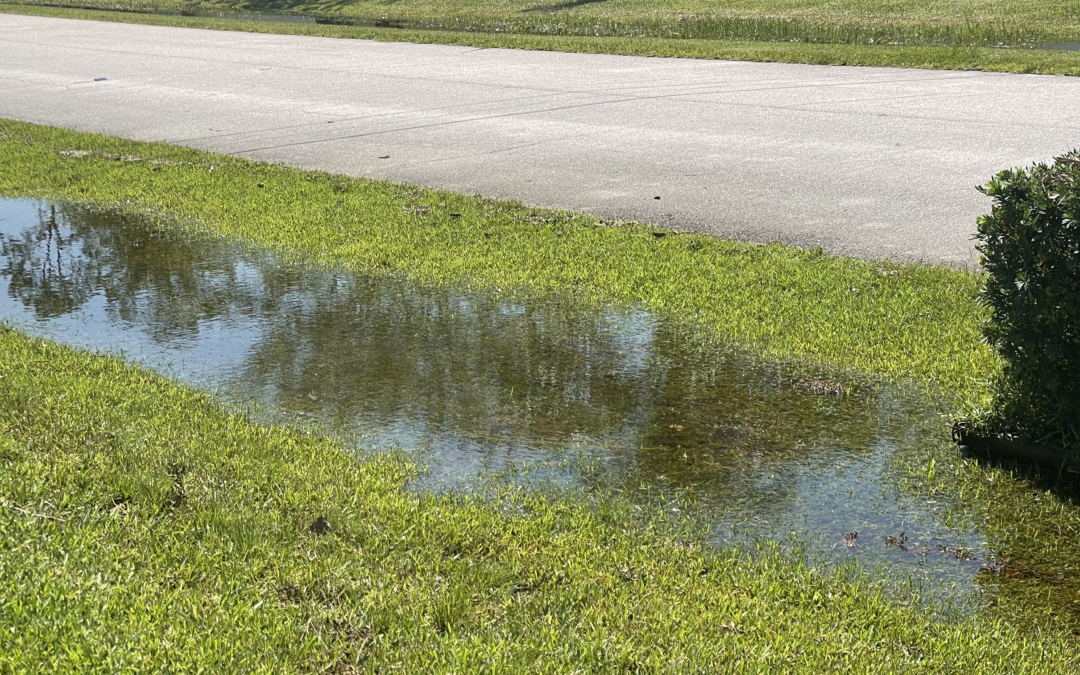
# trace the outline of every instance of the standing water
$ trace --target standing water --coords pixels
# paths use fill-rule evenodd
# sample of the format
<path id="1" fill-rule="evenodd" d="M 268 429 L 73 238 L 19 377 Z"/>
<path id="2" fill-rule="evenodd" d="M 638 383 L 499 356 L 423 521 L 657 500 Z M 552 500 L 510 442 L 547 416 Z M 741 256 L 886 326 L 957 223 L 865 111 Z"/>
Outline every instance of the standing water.
<path id="1" fill-rule="evenodd" d="M 749 535 L 785 540 L 794 533 L 814 557 L 837 561 L 860 559 L 894 578 L 922 578 L 941 596 L 965 604 L 979 598 L 975 576 L 986 558 L 985 539 L 978 531 L 946 528 L 935 516 L 946 504 L 905 495 L 889 472 L 899 460 L 941 444 L 942 424 L 927 402 L 857 384 L 841 395 L 833 382 L 732 351 L 660 316 L 638 310 L 605 308 L 560 297 L 527 298 L 422 286 L 396 278 L 367 276 L 293 263 L 224 240 L 186 235 L 135 216 L 26 200 L 0 200 L 0 319 L 68 345 L 117 353 L 236 402 L 253 403 L 274 420 L 310 420 L 376 449 L 400 446 L 431 467 L 419 489 L 463 488 L 493 472 L 541 466 L 529 475 L 622 491 L 651 507 L 678 510 L 688 502 L 711 523 L 717 542 Z M 959 545 L 974 558 L 954 555 Z"/>

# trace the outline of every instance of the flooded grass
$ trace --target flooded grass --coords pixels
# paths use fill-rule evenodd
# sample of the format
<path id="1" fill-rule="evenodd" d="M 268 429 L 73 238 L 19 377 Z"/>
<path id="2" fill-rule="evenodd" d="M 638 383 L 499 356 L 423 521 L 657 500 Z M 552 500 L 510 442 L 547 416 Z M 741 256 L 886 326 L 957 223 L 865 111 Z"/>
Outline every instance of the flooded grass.
<path id="1" fill-rule="evenodd" d="M 0 316 L 27 331 L 78 347 L 116 354 L 159 370 L 243 408 L 252 420 L 327 433 L 352 447 L 392 452 L 399 447 L 428 470 L 408 483 L 419 492 L 483 494 L 522 487 L 589 500 L 614 494 L 640 519 L 695 525 L 692 541 L 753 549 L 768 540 L 805 564 L 832 569 L 852 561 L 891 592 L 968 612 L 985 609 L 1021 622 L 1080 628 L 1080 607 L 1075 602 L 1080 521 L 1070 493 L 1048 493 L 1025 478 L 962 461 L 948 442 L 948 417 L 918 389 L 741 353 L 683 324 L 649 312 L 599 305 L 561 294 L 506 293 L 417 284 L 397 277 L 360 275 L 338 268 L 313 267 L 216 237 L 194 235 L 168 222 L 76 205 L 0 200 Z"/>
<path id="2" fill-rule="evenodd" d="M 571 498 L 505 485 L 493 496 L 417 494 L 403 489 L 410 469 L 389 455 L 361 459 L 322 436 L 280 426 L 256 425 L 196 392 L 109 357 L 75 351 L 4 328 L 0 332 L 0 464 L 0 617 L 0 668 L 13 671 L 106 672 L 153 670 L 235 672 L 366 670 L 418 672 L 677 672 L 780 669 L 790 672 L 943 672 L 959 662 L 977 662 L 981 673 L 1069 672 L 1078 666 L 1074 639 L 1056 631 L 1026 632 L 992 618 L 935 617 L 903 596 L 887 593 L 846 568 L 812 567 L 769 548 L 749 553 L 695 546 L 694 532 L 639 517 L 619 498 Z"/>
<path id="3" fill-rule="evenodd" d="M 882 475 L 897 456 L 946 445 L 948 426 L 924 396 L 848 374 L 844 376 L 755 358 L 651 312 L 598 305 L 558 293 L 536 296 L 425 286 L 392 277 L 374 277 L 287 263 L 221 239 L 178 234 L 139 218 L 72 205 L 0 200 L 0 316 L 43 336 L 82 348 L 119 353 L 238 403 L 258 407 L 261 421 L 313 424 L 369 449 L 405 448 L 429 469 L 417 486 L 422 489 L 482 488 L 493 472 L 511 476 L 514 483 L 549 484 L 623 493 L 646 509 L 695 514 L 720 544 L 760 537 L 782 542 L 795 534 L 809 555 L 835 564 L 858 559 L 887 577 L 924 580 L 942 603 L 982 605 L 973 577 L 989 554 L 978 531 L 940 527 L 934 516 L 944 502 L 909 499 Z M 902 531 L 930 554 L 898 556 L 884 542 L 887 535 Z M 940 547 L 971 549 L 967 559 L 938 555 Z M 849 532 L 862 532 L 860 546 L 844 545 Z"/>
<path id="4" fill-rule="evenodd" d="M 986 465 L 973 461 L 942 461 L 941 456 L 929 451 L 925 456 L 909 455 L 901 457 L 901 471 L 909 493 L 936 498 L 947 497 L 948 504 L 937 515 L 945 525 L 975 527 L 986 534 L 985 543 L 993 558 L 981 567 L 976 580 L 987 593 L 989 612 L 1012 621 L 1061 627 L 1080 633 L 1080 483 L 1079 476 L 1039 473 L 1037 469 Z M 946 551 L 955 556 L 965 555 L 966 551 Z"/>
<path id="5" fill-rule="evenodd" d="M 0 193 L 123 205 L 132 210 L 172 214 L 214 234 L 243 238 L 277 253 L 355 272 L 402 275 L 414 281 L 486 289 L 570 292 L 599 302 L 638 307 L 703 328 L 728 344 L 773 359 L 798 359 L 830 368 L 934 383 L 949 395 L 970 399 L 980 395 L 985 381 L 999 372 L 1000 364 L 981 340 L 980 325 L 986 311 L 977 305 L 978 273 L 928 266 L 854 260 L 776 244 L 764 246 L 670 232 L 631 223 L 609 223 L 595 217 L 529 207 L 522 204 L 269 165 L 214 154 L 0 120 Z"/>
<path id="6" fill-rule="evenodd" d="M 546 14 L 520 13 L 499 21 L 456 18 L 398 19 L 349 17 L 338 14 L 299 15 L 271 15 L 224 10 L 182 10 L 168 3 L 126 6 L 117 12 L 115 6 L 85 9 L 44 4 L 0 4 L 0 12 L 210 29 L 498 48 L 528 49 L 570 52 L 801 63 L 1080 75 L 1080 53 L 1058 48 L 1075 40 L 1077 34 L 1072 24 L 1019 26 L 1010 20 L 976 25 L 954 20 L 938 24 L 886 19 L 863 22 L 853 15 L 822 22 L 792 17 L 675 17 L 634 21 L 577 19 L 571 22 L 553 21 Z M 77 2 L 80 8 L 94 3 Z"/>

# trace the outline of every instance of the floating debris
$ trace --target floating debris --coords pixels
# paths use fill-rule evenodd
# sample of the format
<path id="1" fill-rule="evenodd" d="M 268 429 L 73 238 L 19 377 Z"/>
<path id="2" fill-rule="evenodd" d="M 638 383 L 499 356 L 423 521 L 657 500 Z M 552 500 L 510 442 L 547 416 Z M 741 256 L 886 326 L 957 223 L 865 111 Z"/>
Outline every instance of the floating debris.
<path id="1" fill-rule="evenodd" d="M 988 561 L 980 567 L 980 570 L 989 574 L 996 575 L 1004 574 L 1006 570 L 1008 559 L 999 561 L 994 560 Z"/>
<path id="2" fill-rule="evenodd" d="M 937 547 L 938 551 L 948 554 L 958 560 L 977 560 L 972 551 L 969 549 L 960 545 L 947 545 L 939 544 Z"/>
<path id="3" fill-rule="evenodd" d="M 902 532 L 896 537 L 890 535 L 885 537 L 885 543 L 887 547 L 896 547 L 905 552 L 909 549 L 906 546 L 908 538 L 905 532 Z"/>

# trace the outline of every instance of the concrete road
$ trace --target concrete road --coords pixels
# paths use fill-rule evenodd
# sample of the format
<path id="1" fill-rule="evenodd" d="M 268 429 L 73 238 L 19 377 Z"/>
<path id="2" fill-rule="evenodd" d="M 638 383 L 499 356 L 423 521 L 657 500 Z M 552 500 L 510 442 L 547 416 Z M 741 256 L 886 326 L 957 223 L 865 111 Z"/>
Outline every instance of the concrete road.
<path id="1" fill-rule="evenodd" d="M 0 117 L 179 144 L 273 162 L 483 194 L 755 241 L 777 240 L 855 256 L 971 266 L 977 262 L 971 239 L 976 217 L 990 205 L 975 189 L 998 170 L 1054 157 L 1080 144 L 1080 78 L 666 59 L 481 49 L 166 28 L 0 14 Z"/>

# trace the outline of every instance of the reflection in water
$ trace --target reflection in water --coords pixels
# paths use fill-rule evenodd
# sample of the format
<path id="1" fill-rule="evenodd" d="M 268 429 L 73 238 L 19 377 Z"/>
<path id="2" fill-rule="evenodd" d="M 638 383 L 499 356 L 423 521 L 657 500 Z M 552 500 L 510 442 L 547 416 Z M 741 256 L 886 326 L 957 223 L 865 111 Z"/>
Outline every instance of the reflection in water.
<path id="1" fill-rule="evenodd" d="M 932 518 L 937 505 L 900 498 L 884 474 L 894 453 L 918 451 L 940 431 L 924 408 L 889 392 L 826 396 L 805 392 L 785 368 L 733 353 L 651 313 L 591 306 L 563 298 L 525 299 L 418 286 L 407 282 L 295 265 L 217 239 L 182 236 L 136 218 L 76 206 L 0 201 L 0 315 L 37 333 L 79 346 L 115 351 L 238 401 L 254 401 L 278 419 L 298 416 L 362 435 L 365 446 L 419 449 L 432 468 L 426 486 L 462 485 L 487 471 L 552 460 L 559 478 L 625 490 L 690 495 L 713 522 L 718 537 L 732 536 L 733 529 L 781 539 L 796 531 L 816 554 L 842 560 L 853 556 L 952 585 L 957 598 L 975 588 L 972 578 L 979 564 L 936 554 L 937 544 L 962 544 L 978 552 L 985 542 L 978 532 L 947 530 Z M 553 460 L 586 457 L 588 470 L 571 471 Z M 907 552 L 885 545 L 885 537 L 907 533 Z M 858 546 L 847 547 L 843 534 L 858 531 Z"/>

